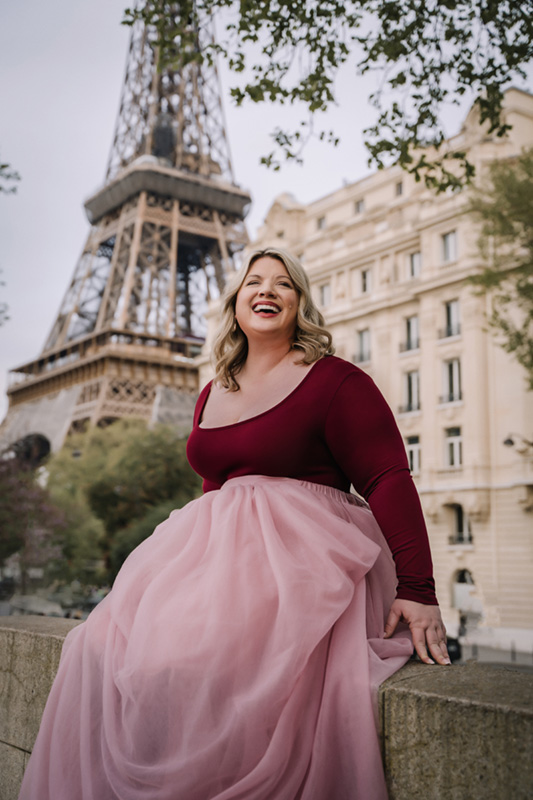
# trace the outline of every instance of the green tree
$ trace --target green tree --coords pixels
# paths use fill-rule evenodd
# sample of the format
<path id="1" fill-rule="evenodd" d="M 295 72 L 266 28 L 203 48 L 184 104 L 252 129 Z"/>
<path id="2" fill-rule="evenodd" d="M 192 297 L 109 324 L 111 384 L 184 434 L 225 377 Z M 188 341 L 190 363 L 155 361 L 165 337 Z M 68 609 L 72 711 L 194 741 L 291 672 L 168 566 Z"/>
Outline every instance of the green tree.
<path id="1" fill-rule="evenodd" d="M 101 545 L 104 540 L 104 530 L 102 522 L 93 513 L 82 491 L 79 490 L 73 493 L 71 489 L 54 486 L 50 491 L 50 497 L 53 504 L 61 510 L 64 520 L 63 528 L 59 542 L 61 549 L 62 558 L 55 568 L 54 577 L 69 582 L 77 578 L 83 585 L 99 583 L 105 579 L 103 566 Z"/>
<path id="2" fill-rule="evenodd" d="M 66 522 L 62 537 L 63 560 L 57 576 L 65 580 L 79 579 L 83 584 L 104 581 L 106 577 L 103 565 L 103 549 L 105 545 L 106 535 L 104 524 L 95 514 L 88 501 L 88 492 L 91 485 L 100 478 L 109 463 L 113 461 L 131 434 L 144 428 L 136 421 L 117 423 L 105 429 L 93 428 L 85 433 L 69 436 L 60 451 L 51 456 L 46 466 L 48 491 L 53 502 L 62 510 Z"/>
<path id="3" fill-rule="evenodd" d="M 513 355 L 526 371 L 529 388 L 533 391 L 533 148 L 516 158 L 491 164 L 486 181 L 474 191 L 470 209 L 473 216 L 482 225 L 478 245 L 485 264 L 483 271 L 471 278 L 471 282 L 490 299 L 489 323 L 504 349 Z"/>
<path id="4" fill-rule="evenodd" d="M 131 437 L 120 454 L 88 489 L 88 497 L 92 509 L 103 522 L 109 536 L 129 525 L 132 521 L 141 519 L 148 510 L 160 503 L 171 499 L 180 505 L 198 495 L 201 490 L 200 480 L 187 463 L 185 451 L 185 441 L 177 436 L 176 432 L 164 425 Z"/>
<path id="5" fill-rule="evenodd" d="M 64 547 L 73 565 L 79 570 L 79 565 L 93 562 L 102 557 L 115 575 L 122 559 L 166 517 L 171 509 L 181 506 L 201 492 L 200 480 L 187 463 L 184 442 L 173 429 L 161 426 L 148 431 L 144 422 L 137 420 L 120 420 L 105 428 L 93 428 L 85 433 L 69 437 L 61 451 L 50 459 L 48 467 L 48 487 L 52 498 L 65 513 L 68 526 Z M 146 515 L 161 505 L 165 507 L 164 513 L 155 511 L 148 524 L 143 522 Z M 122 534 L 115 547 L 115 540 L 120 533 L 131 525 L 132 529 Z M 137 523 L 143 527 L 144 535 L 139 539 Z M 80 518 L 76 523 L 75 510 Z"/>
<path id="6" fill-rule="evenodd" d="M 304 117 L 296 130 L 275 129 L 272 134 L 276 147 L 261 161 L 278 170 L 281 158 L 300 159 L 302 147 L 312 134 L 337 144 L 336 132 L 323 128 L 314 132 L 315 117 L 337 103 L 335 80 L 342 65 L 355 52 L 359 75 L 375 69 L 381 74 L 380 87 L 370 98 L 377 111 L 377 122 L 365 130 L 370 165 L 381 168 L 395 162 L 439 191 L 469 182 L 475 171 L 465 152 L 444 149 L 443 111 L 447 105 L 459 103 L 466 94 L 479 105 L 480 121 L 499 137 L 508 129 L 502 118 L 503 90 L 518 77 L 525 77 L 524 68 L 533 58 L 533 0 L 409 0 L 179 0 L 148 0 L 139 7 L 125 10 L 124 24 L 132 25 L 139 18 L 148 24 L 159 53 L 159 68 L 179 68 L 190 62 L 212 62 L 218 54 L 239 77 L 230 94 L 238 105 L 245 101 L 298 104 Z M 212 41 L 207 34 L 212 16 L 216 17 L 218 42 Z"/>
<path id="7" fill-rule="evenodd" d="M 130 522 L 127 526 L 115 534 L 111 543 L 109 556 L 110 576 L 113 581 L 125 560 L 132 551 L 151 534 L 160 523 L 169 517 L 171 512 L 184 504 L 184 498 L 179 496 L 174 499 L 164 501 L 149 509 L 140 519 Z"/>

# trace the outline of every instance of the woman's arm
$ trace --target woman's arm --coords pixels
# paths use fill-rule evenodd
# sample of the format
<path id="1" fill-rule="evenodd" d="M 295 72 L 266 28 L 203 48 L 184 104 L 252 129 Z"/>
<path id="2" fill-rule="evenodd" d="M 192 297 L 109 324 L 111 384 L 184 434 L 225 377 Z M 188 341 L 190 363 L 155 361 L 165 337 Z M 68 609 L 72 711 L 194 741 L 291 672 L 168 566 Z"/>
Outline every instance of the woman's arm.
<path id="1" fill-rule="evenodd" d="M 418 655 L 427 663 L 432 663 L 427 654 L 426 645 L 438 663 L 449 663 L 445 649 L 445 629 L 441 619 L 435 592 L 429 543 L 419 498 L 410 474 L 403 441 L 390 408 L 370 377 L 359 370 L 348 375 L 337 390 L 328 409 L 325 426 L 326 441 L 335 459 L 354 487 L 367 501 L 388 543 L 395 561 L 398 580 L 397 596 L 387 621 L 386 634 L 390 636 L 401 618 L 408 623 Z"/>

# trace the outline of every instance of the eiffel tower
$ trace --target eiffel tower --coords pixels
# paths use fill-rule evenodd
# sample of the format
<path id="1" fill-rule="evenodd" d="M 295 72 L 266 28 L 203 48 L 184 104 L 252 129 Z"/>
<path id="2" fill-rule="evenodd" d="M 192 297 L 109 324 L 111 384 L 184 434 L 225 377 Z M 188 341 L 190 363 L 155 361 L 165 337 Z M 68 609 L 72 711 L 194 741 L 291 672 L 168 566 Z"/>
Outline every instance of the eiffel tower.
<path id="1" fill-rule="evenodd" d="M 34 447 L 58 449 L 69 432 L 130 416 L 172 424 L 185 431 L 190 428 L 198 381 L 194 358 L 200 353 L 205 332 L 204 313 L 208 302 L 220 295 L 227 274 L 236 269 L 239 255 L 248 240 L 243 220 L 251 197 L 234 182 L 216 68 L 192 62 L 179 70 L 157 69 L 158 53 L 151 30 L 139 22 L 133 25 L 119 112 L 104 185 L 84 204 L 91 229 L 58 314 L 40 356 L 10 372 L 9 410 L 0 430 L 0 442 L 4 447 L 14 442 L 33 441 Z M 198 47 L 210 33 L 208 25 L 198 31 Z"/>

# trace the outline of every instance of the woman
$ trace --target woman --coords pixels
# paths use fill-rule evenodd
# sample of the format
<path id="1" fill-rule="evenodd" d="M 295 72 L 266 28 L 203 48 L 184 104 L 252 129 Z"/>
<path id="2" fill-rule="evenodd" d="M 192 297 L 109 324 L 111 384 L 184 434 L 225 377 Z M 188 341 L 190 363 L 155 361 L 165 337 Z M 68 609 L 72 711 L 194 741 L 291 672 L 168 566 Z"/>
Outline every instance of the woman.
<path id="1" fill-rule="evenodd" d="M 375 687 L 410 658 L 412 641 L 425 663 L 448 663 L 443 626 L 434 593 L 429 550 L 418 498 L 409 475 L 402 441 L 388 407 L 368 375 L 332 355 L 331 339 L 312 300 L 306 273 L 288 253 L 271 249 L 252 254 L 224 298 L 221 331 L 215 345 L 216 378 L 201 392 L 187 449 L 192 466 L 204 477 L 204 495 L 174 514 L 128 557 L 111 592 L 83 624 L 69 634 L 20 796 L 21 800 L 327 800 L 381 800 L 386 794 L 374 716 Z M 367 502 L 347 493 L 351 482 Z"/>

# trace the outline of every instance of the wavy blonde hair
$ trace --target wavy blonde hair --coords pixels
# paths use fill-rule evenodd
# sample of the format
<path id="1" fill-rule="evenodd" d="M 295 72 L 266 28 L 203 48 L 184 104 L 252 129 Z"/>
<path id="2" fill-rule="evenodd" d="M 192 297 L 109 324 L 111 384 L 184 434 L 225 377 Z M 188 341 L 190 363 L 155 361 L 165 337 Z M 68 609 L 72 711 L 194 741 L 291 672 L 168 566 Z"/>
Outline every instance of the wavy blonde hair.
<path id="1" fill-rule="evenodd" d="M 284 265 L 297 291 L 299 300 L 294 342 L 290 345 L 292 350 L 301 350 L 303 354 L 300 364 L 311 364 L 323 357 L 334 353 L 331 334 L 325 327 L 324 318 L 313 301 L 308 277 L 300 262 L 286 251 L 271 247 L 252 252 L 245 260 L 240 270 L 228 286 L 222 298 L 221 321 L 213 348 L 213 359 L 215 367 L 215 382 L 232 391 L 236 391 L 240 388 L 236 377 L 246 361 L 248 350 L 248 342 L 235 317 L 235 308 L 237 295 L 253 263 L 263 257 L 270 257 L 278 260 Z"/>

